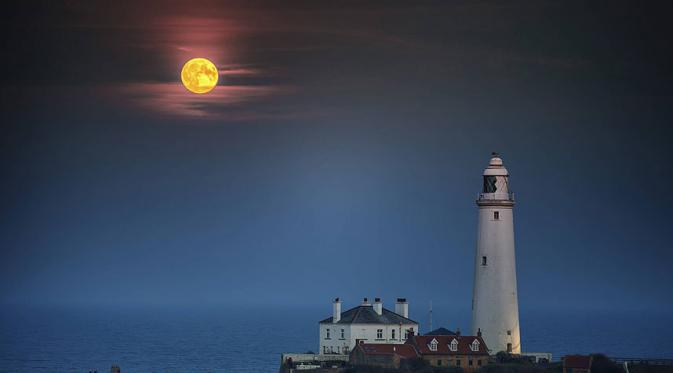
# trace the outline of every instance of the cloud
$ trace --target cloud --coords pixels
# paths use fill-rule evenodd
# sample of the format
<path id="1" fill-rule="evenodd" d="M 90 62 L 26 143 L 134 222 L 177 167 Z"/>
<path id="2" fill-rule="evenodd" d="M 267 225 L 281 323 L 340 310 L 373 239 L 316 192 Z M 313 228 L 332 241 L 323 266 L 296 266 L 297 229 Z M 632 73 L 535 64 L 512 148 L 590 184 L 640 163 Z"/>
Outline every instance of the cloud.
<path id="1" fill-rule="evenodd" d="M 129 83 L 110 86 L 108 90 L 114 95 L 115 99 L 126 105 L 131 105 L 160 116 L 175 117 L 185 117 L 212 120 L 218 119 L 239 120 L 253 120 L 265 116 L 265 110 L 256 110 L 254 103 L 260 104 L 271 96 L 287 93 L 292 90 L 288 87 L 273 86 L 239 85 L 220 85 L 207 94 L 195 94 L 188 91 L 179 83 L 172 83 L 157 82 L 153 83 Z"/>
<path id="2" fill-rule="evenodd" d="M 231 67 L 219 68 L 218 72 L 220 76 L 232 76 L 236 77 L 245 76 L 258 76 L 266 74 L 262 70 L 254 68 L 248 67 L 239 67 L 233 66 L 235 67 Z"/>

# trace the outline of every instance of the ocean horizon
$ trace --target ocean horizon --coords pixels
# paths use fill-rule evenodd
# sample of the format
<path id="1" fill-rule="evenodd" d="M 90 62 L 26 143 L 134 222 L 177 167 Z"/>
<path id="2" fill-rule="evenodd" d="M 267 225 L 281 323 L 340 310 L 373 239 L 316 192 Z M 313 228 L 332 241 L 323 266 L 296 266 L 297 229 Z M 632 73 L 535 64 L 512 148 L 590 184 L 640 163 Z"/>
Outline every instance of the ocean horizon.
<path id="1" fill-rule="evenodd" d="M 4 307 L 0 313 L 0 372 L 108 372 L 112 365 L 120 365 L 122 372 L 277 372 L 282 352 L 318 352 L 318 322 L 329 315 L 330 307 L 275 307 L 270 305 L 253 307 L 232 306 L 204 307 L 33 307 L 19 306 Z M 524 352 L 552 352 L 555 361 L 565 354 L 602 353 L 612 357 L 673 358 L 673 316 L 666 312 L 620 311 L 599 310 L 585 311 L 536 310 L 521 313 L 522 344 Z M 465 335 L 469 327 L 469 313 L 463 311 L 451 322 L 441 322 L 442 314 L 435 312 L 434 327 L 443 326 L 453 330 L 459 327 Z M 422 333 L 428 330 L 427 318 L 414 315 L 412 307 L 411 317 L 420 321 Z"/>

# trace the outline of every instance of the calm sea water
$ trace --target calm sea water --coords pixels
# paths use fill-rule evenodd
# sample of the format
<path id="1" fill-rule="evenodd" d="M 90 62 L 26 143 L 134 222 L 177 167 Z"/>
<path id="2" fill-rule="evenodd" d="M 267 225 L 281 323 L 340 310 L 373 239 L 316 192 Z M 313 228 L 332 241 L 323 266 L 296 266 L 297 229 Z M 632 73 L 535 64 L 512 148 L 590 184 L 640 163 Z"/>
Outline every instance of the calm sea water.
<path id="1" fill-rule="evenodd" d="M 108 372 L 112 364 L 118 364 L 124 372 L 277 372 L 281 352 L 303 352 L 317 349 L 317 321 L 327 316 L 325 310 L 279 309 L 269 308 L 204 310 L 124 309 L 6 308 L 0 311 L 0 372 Z M 552 352 L 556 358 L 568 353 L 602 352 L 614 357 L 673 357 L 673 315 L 661 313 L 540 312 L 522 314 L 522 343 L 526 351 Z"/>

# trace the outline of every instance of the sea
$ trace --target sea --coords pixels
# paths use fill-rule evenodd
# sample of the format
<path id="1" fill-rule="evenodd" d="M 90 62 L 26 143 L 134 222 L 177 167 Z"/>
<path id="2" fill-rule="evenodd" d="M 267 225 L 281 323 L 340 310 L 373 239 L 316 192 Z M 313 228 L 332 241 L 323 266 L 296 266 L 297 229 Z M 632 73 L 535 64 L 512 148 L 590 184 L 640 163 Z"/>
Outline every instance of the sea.
<path id="1" fill-rule="evenodd" d="M 331 305 L 321 308 L 259 306 L 251 307 L 174 308 L 168 307 L 25 307 L 7 306 L 0 309 L 0 372 L 109 372 L 112 365 L 118 365 L 122 372 L 278 372 L 282 352 L 305 352 L 318 350 L 318 321 L 331 315 Z M 522 347 L 528 352 L 552 352 L 555 361 L 566 353 L 603 353 L 612 357 L 673 358 L 673 314 L 655 311 L 570 311 L 547 310 L 521 313 Z M 455 325 L 469 326 L 469 315 L 464 315 Z M 436 321 L 435 326 L 455 327 Z"/>

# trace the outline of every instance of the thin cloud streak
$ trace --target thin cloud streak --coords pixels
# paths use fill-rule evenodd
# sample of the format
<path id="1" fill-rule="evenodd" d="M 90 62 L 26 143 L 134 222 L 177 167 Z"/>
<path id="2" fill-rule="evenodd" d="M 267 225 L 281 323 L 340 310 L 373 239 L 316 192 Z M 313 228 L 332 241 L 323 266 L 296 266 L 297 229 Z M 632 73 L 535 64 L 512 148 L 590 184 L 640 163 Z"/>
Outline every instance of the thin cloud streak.
<path id="1" fill-rule="evenodd" d="M 218 68 L 218 72 L 220 76 L 258 76 L 267 75 L 265 72 L 259 69 L 244 67 L 231 66 L 231 67 Z"/>
<path id="2" fill-rule="evenodd" d="M 190 93 L 180 83 L 129 83 L 110 87 L 110 90 L 114 93 L 127 98 L 127 103 L 160 115 L 212 119 L 227 119 L 231 117 L 254 119 L 255 116 L 248 113 L 250 109 L 244 105 L 267 98 L 272 95 L 290 91 L 288 87 L 262 86 L 218 86 L 211 92 L 201 95 Z"/>

